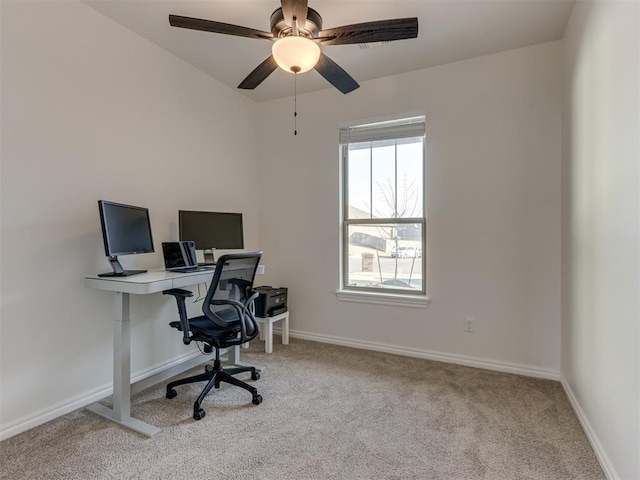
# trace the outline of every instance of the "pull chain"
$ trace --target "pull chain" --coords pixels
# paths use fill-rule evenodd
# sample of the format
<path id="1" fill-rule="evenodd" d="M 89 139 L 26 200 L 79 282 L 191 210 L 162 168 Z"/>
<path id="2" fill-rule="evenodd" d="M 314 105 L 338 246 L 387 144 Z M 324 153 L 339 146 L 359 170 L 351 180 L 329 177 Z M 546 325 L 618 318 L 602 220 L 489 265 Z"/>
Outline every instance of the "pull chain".
<path id="1" fill-rule="evenodd" d="M 297 72 L 294 72 L 294 135 L 297 135 Z"/>
<path id="2" fill-rule="evenodd" d="M 292 66 L 291 70 L 294 74 L 294 135 L 297 135 L 297 74 L 302 69 L 298 66 Z M 293 23 L 292 27 L 294 36 L 298 36 L 297 17 L 293 15 Z"/>

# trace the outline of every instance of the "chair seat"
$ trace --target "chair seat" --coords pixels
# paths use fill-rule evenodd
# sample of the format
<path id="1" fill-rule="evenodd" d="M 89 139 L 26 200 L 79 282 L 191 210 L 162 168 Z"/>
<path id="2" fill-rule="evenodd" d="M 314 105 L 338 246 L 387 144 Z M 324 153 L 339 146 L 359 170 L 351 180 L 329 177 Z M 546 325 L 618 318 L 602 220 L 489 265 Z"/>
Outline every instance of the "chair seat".
<path id="1" fill-rule="evenodd" d="M 240 331 L 240 326 L 236 324 L 228 327 L 221 327 L 213 323 L 206 316 L 200 316 L 189 319 L 189 324 L 193 340 L 208 343 L 218 348 L 224 348 L 230 345 L 237 336 Z M 170 326 L 181 331 L 183 330 L 179 321 L 170 322 Z"/>

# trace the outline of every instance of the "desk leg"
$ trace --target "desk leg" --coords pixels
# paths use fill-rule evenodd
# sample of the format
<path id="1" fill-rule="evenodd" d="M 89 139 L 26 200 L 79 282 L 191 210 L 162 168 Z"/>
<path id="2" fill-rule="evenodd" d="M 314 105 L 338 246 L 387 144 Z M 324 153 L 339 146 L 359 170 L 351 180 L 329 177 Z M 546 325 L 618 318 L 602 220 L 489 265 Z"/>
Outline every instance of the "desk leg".
<path id="1" fill-rule="evenodd" d="M 113 408 L 109 408 L 97 403 L 87 406 L 88 410 L 112 421 L 149 437 L 159 432 L 159 428 L 136 419 L 130 416 L 131 381 L 130 364 L 130 297 L 128 293 L 115 292 L 115 301 L 114 338 L 113 365 Z"/>
<path id="2" fill-rule="evenodd" d="M 238 366 L 247 366 L 249 367 L 254 366 L 257 370 L 261 371 L 266 368 L 263 366 L 252 364 L 245 362 L 240 361 L 240 346 L 229 347 L 228 354 L 228 358 L 227 356 L 228 363 Z"/>
<path id="3" fill-rule="evenodd" d="M 230 347 L 228 351 L 228 359 L 229 363 L 231 363 L 235 365 L 239 365 L 240 359 L 240 346 L 233 346 L 235 347 Z"/>
<path id="4" fill-rule="evenodd" d="M 288 311 L 284 313 L 286 314 L 282 327 L 282 344 L 287 345 L 289 344 L 289 313 Z"/>

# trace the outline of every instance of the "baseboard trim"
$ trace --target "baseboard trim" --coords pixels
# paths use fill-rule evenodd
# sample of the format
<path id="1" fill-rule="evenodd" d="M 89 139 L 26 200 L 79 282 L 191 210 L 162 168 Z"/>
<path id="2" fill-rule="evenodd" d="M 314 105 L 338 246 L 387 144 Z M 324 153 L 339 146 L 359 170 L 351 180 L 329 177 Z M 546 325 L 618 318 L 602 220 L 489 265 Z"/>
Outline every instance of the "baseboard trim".
<path id="1" fill-rule="evenodd" d="M 294 330 L 290 330 L 290 336 L 296 338 L 324 343 L 332 344 L 367 350 L 375 351 L 431 360 L 496 371 L 521 375 L 525 376 L 559 381 L 560 377 L 559 372 L 522 364 L 499 362 L 494 360 L 427 350 L 407 348 L 393 345 L 356 340 L 340 337 L 325 335 Z"/>
<path id="2" fill-rule="evenodd" d="M 113 385 L 109 384 L 92 390 L 86 393 L 58 403 L 48 408 L 39 411 L 10 423 L 0 429 L 0 441 L 1 441 L 41 425 L 58 417 L 101 400 L 113 393 Z M 132 384 L 131 388 L 132 394 L 139 392 L 149 387 L 190 369 L 209 360 L 212 357 L 203 355 L 199 351 L 187 355 L 136 373 L 132 377 Z"/>
<path id="3" fill-rule="evenodd" d="M 616 480 L 620 479 L 615 468 L 611 462 L 582 408 L 565 377 L 561 374 L 560 382 L 579 421 L 585 433 L 608 480 Z"/>

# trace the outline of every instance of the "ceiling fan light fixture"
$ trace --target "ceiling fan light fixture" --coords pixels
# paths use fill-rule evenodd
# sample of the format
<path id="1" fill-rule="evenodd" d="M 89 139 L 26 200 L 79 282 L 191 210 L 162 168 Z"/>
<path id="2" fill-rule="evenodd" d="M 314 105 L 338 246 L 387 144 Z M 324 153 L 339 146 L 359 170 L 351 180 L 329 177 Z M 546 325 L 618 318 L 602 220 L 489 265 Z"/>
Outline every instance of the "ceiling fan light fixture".
<path id="1" fill-rule="evenodd" d="M 272 45 L 272 54 L 279 67 L 290 73 L 303 73 L 312 69 L 317 63 L 321 53 L 320 48 L 316 43 L 306 37 L 298 36 L 287 36 L 279 39 Z"/>

